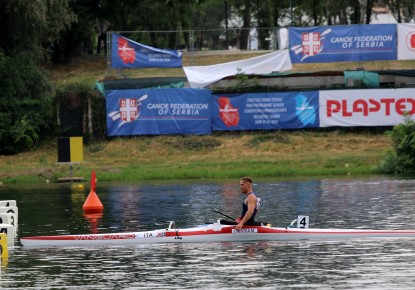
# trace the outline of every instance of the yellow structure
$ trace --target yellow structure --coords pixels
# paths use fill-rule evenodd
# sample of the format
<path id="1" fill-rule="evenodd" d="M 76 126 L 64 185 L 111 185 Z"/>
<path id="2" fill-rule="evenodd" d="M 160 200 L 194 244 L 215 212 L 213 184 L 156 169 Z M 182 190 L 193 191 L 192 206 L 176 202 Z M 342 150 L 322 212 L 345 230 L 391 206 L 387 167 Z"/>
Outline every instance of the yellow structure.
<path id="1" fill-rule="evenodd" d="M 71 160 L 70 162 L 78 163 L 83 162 L 83 138 L 81 137 L 70 137 L 70 156 Z"/>
<path id="2" fill-rule="evenodd" d="M 0 233 L 0 244 L 1 260 L 4 261 L 8 260 L 8 249 L 7 238 L 7 234 L 3 233 Z"/>
<path id="3" fill-rule="evenodd" d="M 61 137 L 63 138 L 58 138 L 58 162 L 61 163 L 79 163 L 83 162 L 83 137 Z"/>

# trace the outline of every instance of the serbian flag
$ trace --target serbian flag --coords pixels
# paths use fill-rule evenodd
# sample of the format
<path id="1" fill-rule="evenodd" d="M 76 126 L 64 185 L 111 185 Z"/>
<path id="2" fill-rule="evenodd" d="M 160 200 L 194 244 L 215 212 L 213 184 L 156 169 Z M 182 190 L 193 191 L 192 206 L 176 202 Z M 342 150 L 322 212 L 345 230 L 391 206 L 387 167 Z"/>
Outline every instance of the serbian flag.
<path id="1" fill-rule="evenodd" d="M 114 68 L 178 68 L 182 66 L 182 55 L 180 52 L 173 50 L 155 48 L 141 44 L 119 35 L 112 33 L 111 50 L 111 67 Z"/>

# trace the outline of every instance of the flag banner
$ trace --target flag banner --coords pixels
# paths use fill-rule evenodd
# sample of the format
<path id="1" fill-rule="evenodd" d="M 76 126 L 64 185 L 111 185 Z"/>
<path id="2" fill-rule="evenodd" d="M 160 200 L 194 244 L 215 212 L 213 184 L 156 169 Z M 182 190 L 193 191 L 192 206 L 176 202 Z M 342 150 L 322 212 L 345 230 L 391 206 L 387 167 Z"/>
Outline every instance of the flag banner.
<path id="1" fill-rule="evenodd" d="M 207 66 L 196 66 L 182 67 L 185 73 L 191 87 L 194 88 L 202 88 L 207 86 L 226 77 L 238 74 L 268 74 L 281 71 L 291 70 L 292 66 L 288 50 L 284 50 L 267 54 L 249 59 L 213 65 Z"/>
<path id="2" fill-rule="evenodd" d="M 291 129 L 315 127 L 319 127 L 319 99 L 317 91 L 309 91 L 305 92 L 264 93 L 252 93 L 221 95 L 213 95 L 213 107 L 212 112 L 213 126 L 213 130 L 244 130 L 267 129 Z"/>
<path id="3" fill-rule="evenodd" d="M 113 33 L 111 43 L 111 67 L 114 68 L 178 68 L 182 67 L 182 55 L 180 52 L 173 50 L 155 48 L 141 44 L 119 35 Z"/>
<path id="4" fill-rule="evenodd" d="M 320 91 L 320 127 L 337 126 L 349 127 L 354 126 L 393 126 L 403 122 L 405 113 L 411 115 L 415 114 L 415 88 L 410 88 L 406 89 L 378 89 L 350 90 Z"/>
<path id="5" fill-rule="evenodd" d="M 398 36 L 398 60 L 408 60 L 415 59 L 415 24 L 397 24 Z"/>
<path id="6" fill-rule="evenodd" d="M 314 27 L 304 28 L 289 28 L 289 35 L 290 55 L 292 63 L 342 62 L 362 61 L 385 60 L 397 60 L 397 49 L 396 24 L 374 24 L 372 25 L 359 25 L 337 26 Z"/>
<path id="7" fill-rule="evenodd" d="M 146 135 L 179 134 L 209 134 L 212 132 L 211 105 L 211 93 L 209 90 L 184 88 L 186 89 L 149 89 L 127 90 L 117 90 L 107 91 L 106 100 L 107 124 L 107 136 Z"/>

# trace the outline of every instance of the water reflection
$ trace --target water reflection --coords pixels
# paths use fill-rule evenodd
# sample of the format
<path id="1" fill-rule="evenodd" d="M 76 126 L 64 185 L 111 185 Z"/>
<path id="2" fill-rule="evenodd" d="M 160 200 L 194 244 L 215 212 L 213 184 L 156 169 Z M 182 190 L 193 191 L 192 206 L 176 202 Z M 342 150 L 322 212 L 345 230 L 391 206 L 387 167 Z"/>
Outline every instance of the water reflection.
<path id="1" fill-rule="evenodd" d="M 0 289 L 28 288 L 33 289 L 62 289 L 72 287 L 86 289 L 99 289 L 104 288 L 127 289 L 239 289 L 246 288 L 267 289 L 286 288 L 335 289 L 365 288 L 380 289 L 413 288 L 415 281 L 415 239 L 362 239 L 342 241 L 300 241 L 278 242 L 180 244 L 70 248 L 28 249 L 17 247 L 11 251 L 8 263 L 1 266 Z M 18 236 L 97 232 L 119 232 L 154 229 L 167 226 L 169 220 L 175 220 L 180 227 L 186 227 L 222 218 L 211 209 L 215 208 L 234 216 L 240 215 L 242 197 L 238 180 L 214 182 L 150 183 L 130 184 L 97 184 L 96 192 L 104 205 L 103 216 L 84 216 L 82 207 L 89 190 L 64 184 L 35 187 L 1 187 L 0 200 L 16 199 L 19 207 L 19 224 Z M 254 189 L 263 202 L 258 218 L 270 221 L 276 226 L 286 226 L 299 214 L 309 215 L 312 227 L 401 229 L 414 228 L 415 180 L 371 178 L 367 179 L 329 179 L 298 181 L 270 180 L 255 180 Z"/>

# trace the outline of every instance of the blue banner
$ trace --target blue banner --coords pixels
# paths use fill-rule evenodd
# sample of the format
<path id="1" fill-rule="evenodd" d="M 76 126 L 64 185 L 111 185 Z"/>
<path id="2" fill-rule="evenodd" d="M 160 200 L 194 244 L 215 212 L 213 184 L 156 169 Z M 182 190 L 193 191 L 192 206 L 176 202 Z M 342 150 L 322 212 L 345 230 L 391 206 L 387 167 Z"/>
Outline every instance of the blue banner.
<path id="1" fill-rule="evenodd" d="M 112 34 L 111 47 L 111 67 L 114 68 L 178 68 L 182 67 L 182 55 L 180 52 L 172 50 L 162 49 L 155 48 L 141 44 L 116 34 Z"/>
<path id="2" fill-rule="evenodd" d="M 263 93 L 252 93 L 221 95 L 213 95 L 213 130 L 244 130 L 267 129 L 291 129 L 315 127 L 319 127 L 319 96 L 318 91 L 308 91 L 306 92 Z"/>
<path id="3" fill-rule="evenodd" d="M 107 136 L 144 135 L 179 134 L 211 134 L 212 130 L 211 93 L 209 90 L 201 89 L 144 89 L 140 90 L 117 90 L 107 91 L 106 98 L 107 124 Z"/>
<path id="4" fill-rule="evenodd" d="M 323 27 L 295 28 L 289 28 L 289 35 L 290 55 L 292 63 L 342 62 L 362 61 L 385 60 L 397 60 L 397 28 L 396 24 L 374 24 L 372 25 L 329 26 Z"/>

